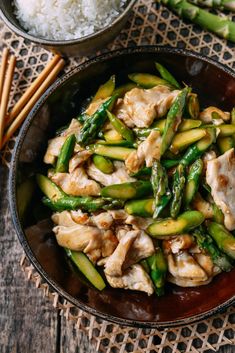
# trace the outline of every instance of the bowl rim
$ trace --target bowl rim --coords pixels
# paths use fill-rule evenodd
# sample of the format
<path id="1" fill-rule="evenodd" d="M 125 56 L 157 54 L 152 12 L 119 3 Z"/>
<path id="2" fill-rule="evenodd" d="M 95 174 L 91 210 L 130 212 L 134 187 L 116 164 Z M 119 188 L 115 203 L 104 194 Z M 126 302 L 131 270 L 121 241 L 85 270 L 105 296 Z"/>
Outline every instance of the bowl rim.
<path id="1" fill-rule="evenodd" d="M 11 18 L 6 11 L 4 11 L 2 2 L 0 2 L 0 16 L 8 27 L 14 32 L 24 38 L 41 45 L 50 46 L 59 46 L 63 47 L 68 45 L 72 45 L 84 43 L 94 39 L 107 32 L 114 26 L 121 22 L 124 18 L 129 12 L 138 0 L 130 0 L 128 5 L 124 9 L 113 21 L 106 26 L 99 30 L 83 37 L 75 39 L 61 40 L 57 40 L 42 38 L 36 36 L 28 33 L 26 30 L 19 28 L 12 22 Z"/>
<path id="2" fill-rule="evenodd" d="M 235 72 L 226 66 L 212 59 L 197 53 L 186 50 L 175 48 L 160 46 L 138 46 L 140 47 L 127 48 L 115 50 L 95 57 L 77 66 L 57 80 L 51 85 L 34 106 L 22 126 L 16 140 L 11 160 L 8 184 L 8 193 L 11 215 L 16 233 L 27 257 L 36 270 L 40 275 L 49 285 L 52 289 L 69 302 L 80 309 L 90 314 L 105 320 L 124 326 L 161 329 L 170 327 L 174 327 L 191 324 L 207 318 L 220 312 L 231 305 L 235 302 L 235 294 L 229 299 L 215 307 L 199 314 L 171 321 L 151 321 L 147 322 L 133 319 L 126 319 L 105 313 L 95 309 L 75 298 L 68 293 L 46 273 L 36 258 L 27 241 L 25 236 L 17 213 L 16 196 L 16 173 L 19 160 L 20 151 L 26 135 L 33 121 L 35 116 L 47 99 L 56 89 L 60 87 L 75 74 L 98 62 L 102 62 L 120 56 L 127 54 L 151 53 L 156 54 L 175 54 L 198 59 L 217 67 L 235 79 Z"/>

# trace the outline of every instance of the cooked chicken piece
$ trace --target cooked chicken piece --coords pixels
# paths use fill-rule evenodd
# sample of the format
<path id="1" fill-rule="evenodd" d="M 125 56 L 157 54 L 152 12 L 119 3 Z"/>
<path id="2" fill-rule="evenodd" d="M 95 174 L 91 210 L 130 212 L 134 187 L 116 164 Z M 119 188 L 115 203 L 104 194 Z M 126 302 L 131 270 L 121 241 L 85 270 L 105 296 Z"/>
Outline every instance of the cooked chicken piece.
<path id="1" fill-rule="evenodd" d="M 108 212 L 110 213 L 114 220 L 125 220 L 128 216 L 128 214 L 122 209 L 118 210 L 109 210 Z"/>
<path id="2" fill-rule="evenodd" d="M 225 122 L 230 120 L 230 113 L 226 112 L 225 112 L 215 107 L 211 106 L 205 109 L 201 112 L 199 117 L 200 119 L 201 120 L 206 123 L 212 123 L 216 125 L 220 125 L 224 123 L 225 120 Z M 214 113 L 216 114 L 213 114 Z"/>
<path id="3" fill-rule="evenodd" d="M 112 255 L 109 257 L 105 265 L 105 271 L 104 269 L 105 274 L 109 275 L 110 276 L 120 276 L 122 275 L 123 265 L 126 259 L 129 250 L 131 246 L 139 234 L 141 232 L 137 231 L 128 231 L 130 232 L 125 232 L 125 234 L 119 239 L 119 243 Z"/>
<path id="4" fill-rule="evenodd" d="M 204 270 L 196 261 L 192 255 L 191 255 L 186 251 L 181 251 L 180 253 L 176 254 L 168 254 L 167 256 L 168 266 L 168 270 L 173 277 L 178 278 L 192 279 L 200 282 L 208 280 L 208 278 L 207 274 Z"/>
<path id="5" fill-rule="evenodd" d="M 173 100 L 175 99 L 179 92 L 178 90 L 170 91 L 168 87 L 162 86 L 156 86 L 156 87 L 149 89 L 134 88 L 125 94 L 124 99 L 119 99 L 114 110 L 114 114 L 120 119 L 129 127 L 149 127 L 152 123 L 155 118 L 159 118 L 165 115 L 168 110 L 172 104 Z"/>
<path id="6" fill-rule="evenodd" d="M 100 229 L 109 229 L 111 226 L 113 222 L 113 218 L 111 214 L 107 212 L 103 212 L 98 215 L 94 216 L 92 216 L 92 220 L 95 225 Z"/>
<path id="7" fill-rule="evenodd" d="M 172 252 L 170 253 L 176 254 L 182 250 L 189 249 L 194 243 L 193 237 L 191 235 L 187 234 L 181 234 L 180 236 L 176 236 L 175 238 L 163 241 L 163 245 L 164 251 L 166 254 Z"/>
<path id="8" fill-rule="evenodd" d="M 125 221 L 126 224 L 132 225 L 134 229 L 145 230 L 153 221 L 153 219 L 151 218 L 145 218 L 131 215 L 127 215 L 127 217 Z"/>
<path id="9" fill-rule="evenodd" d="M 82 251 L 87 254 L 90 259 L 95 263 L 99 259 L 102 257 L 106 257 L 111 255 L 116 247 L 118 242 L 117 239 L 110 230 L 106 231 L 102 231 L 96 227 L 89 226 L 76 224 L 77 225 L 67 227 L 60 225 L 53 228 L 57 241 L 60 246 L 65 247 L 72 250 L 78 251 Z"/>
<path id="10" fill-rule="evenodd" d="M 213 277 L 208 277 L 207 280 L 199 280 L 192 278 L 175 277 L 170 274 L 168 274 L 167 279 L 168 281 L 177 285 L 181 287 L 195 287 L 208 284 L 209 283 L 210 283 Z"/>
<path id="11" fill-rule="evenodd" d="M 152 131 L 146 139 L 145 141 L 144 141 L 139 145 L 137 150 L 132 152 L 128 157 L 125 162 L 125 164 L 129 172 L 135 173 L 139 171 L 138 170 L 142 168 L 145 162 L 147 167 L 152 167 L 153 163 L 155 159 L 159 160 L 160 158 L 161 137 L 159 131 Z"/>
<path id="12" fill-rule="evenodd" d="M 93 179 L 105 186 L 111 185 L 114 184 L 118 184 L 126 182 L 131 182 L 137 180 L 134 178 L 130 177 L 127 171 L 123 162 L 115 161 L 114 163 L 115 171 L 111 174 L 106 174 L 102 172 L 92 163 L 88 166 L 87 170 L 87 174 Z"/>
<path id="13" fill-rule="evenodd" d="M 100 105 L 106 101 L 108 98 L 109 100 L 109 97 L 105 99 L 99 99 L 89 104 L 88 108 L 86 109 L 85 113 L 91 116 L 92 115 L 99 109 Z"/>
<path id="14" fill-rule="evenodd" d="M 203 165 L 203 174 L 207 173 L 206 172 L 207 167 L 207 163 L 211 160 L 215 159 L 217 156 L 215 152 L 216 151 L 210 150 L 212 151 L 205 152 L 203 156 L 202 155 Z"/>
<path id="15" fill-rule="evenodd" d="M 69 173 L 72 173 L 76 168 L 80 166 L 86 161 L 87 161 L 92 154 L 91 152 L 87 150 L 77 152 L 70 160 L 69 163 Z"/>
<path id="16" fill-rule="evenodd" d="M 51 178 L 51 180 L 61 187 L 62 190 L 66 193 L 70 195 L 77 196 L 97 196 L 100 192 L 100 188 L 99 184 L 94 181 L 95 180 L 88 179 L 87 175 L 85 171 L 82 167 L 75 169 L 71 174 L 67 173 L 55 173 Z"/>
<path id="17" fill-rule="evenodd" d="M 76 226 L 77 223 L 76 222 L 72 217 L 70 212 L 68 211 L 63 211 L 61 212 L 57 212 L 53 214 L 52 214 L 51 218 L 54 223 L 58 225 L 60 225 L 66 227 Z"/>
<path id="18" fill-rule="evenodd" d="M 212 160 L 208 162 L 206 175 L 206 179 L 208 184 L 211 188 L 211 193 L 214 200 L 217 206 L 221 209 L 224 214 L 224 223 L 227 229 L 231 231 L 235 229 L 235 156 L 234 149 L 231 149 L 222 155 L 217 158 Z"/>
<path id="19" fill-rule="evenodd" d="M 201 252 L 202 253 L 196 253 L 195 252 L 194 257 L 197 262 L 203 269 L 207 274 L 209 276 L 213 276 L 213 269 L 214 267 L 213 262 L 210 256 Z"/>
<path id="20" fill-rule="evenodd" d="M 150 295 L 154 293 L 154 288 L 151 280 L 147 273 L 144 270 L 141 265 L 137 264 L 133 265 L 124 272 L 122 276 L 116 277 L 110 276 L 106 274 L 106 278 L 111 287 L 116 288 L 121 288 L 140 291 L 146 292 L 149 296 Z"/>
<path id="21" fill-rule="evenodd" d="M 55 137 L 55 138 L 48 141 L 48 147 L 45 155 L 44 156 L 44 160 L 43 158 L 44 163 L 50 164 L 54 164 L 56 160 L 56 156 L 57 158 L 63 145 L 66 139 L 66 137 L 64 136 L 57 136 L 59 137 Z"/>
<path id="22" fill-rule="evenodd" d="M 140 232 L 140 233 L 134 241 L 123 265 L 123 269 L 125 269 L 129 267 L 134 264 L 138 263 L 139 261 L 148 257 L 154 254 L 155 250 L 152 239 L 143 231 Z"/>
<path id="23" fill-rule="evenodd" d="M 194 198 L 192 202 L 192 207 L 202 213 L 205 217 L 207 219 L 213 218 L 214 214 L 212 205 L 208 202 L 202 198 L 202 196 L 198 193 L 197 193 Z"/>
<path id="24" fill-rule="evenodd" d="M 91 225 L 90 222 L 90 221 L 89 217 L 87 213 L 84 213 L 80 210 L 73 211 L 75 210 L 71 211 L 70 212 L 71 216 L 73 220 L 74 221 L 78 224 L 87 224 Z"/>

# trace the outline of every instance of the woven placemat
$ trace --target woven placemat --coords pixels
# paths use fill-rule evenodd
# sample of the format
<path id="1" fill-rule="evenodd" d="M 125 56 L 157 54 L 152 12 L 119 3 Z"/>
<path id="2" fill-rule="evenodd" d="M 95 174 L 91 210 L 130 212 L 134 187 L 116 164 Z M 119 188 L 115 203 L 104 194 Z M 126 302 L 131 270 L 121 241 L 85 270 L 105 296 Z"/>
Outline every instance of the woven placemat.
<path id="1" fill-rule="evenodd" d="M 40 276 L 25 257 L 21 261 L 21 266 L 28 279 L 36 284 L 36 287 L 43 289 L 44 295 L 52 300 L 55 307 L 61 311 L 61 315 L 65 315 L 67 319 L 75 322 L 77 328 L 86 332 L 89 336 L 91 343 L 95 344 L 96 350 L 100 352 L 114 353 L 118 352 L 175 353 L 211 352 L 216 351 L 223 345 L 235 345 L 234 331 L 235 317 L 235 306 L 231 307 L 221 314 L 195 324 L 173 329 L 166 329 L 161 331 L 153 329 L 136 329 L 124 327 L 104 321 L 82 311 L 60 298 L 57 293 L 53 292 Z M 147 0 L 139 0 L 136 5 L 126 26 L 115 40 L 101 51 L 103 52 L 129 46 L 144 45 L 166 45 L 199 52 L 235 69 L 235 45 L 218 38 L 189 23 L 181 21 L 165 8 L 154 2 Z M 0 48 L 8 45 L 18 58 L 11 98 L 11 106 L 15 103 L 22 93 L 38 75 L 50 58 L 51 54 L 14 34 L 0 21 Z M 2 154 L 2 160 L 9 167 L 13 146 L 14 148 L 15 136 L 8 144 Z M 87 58 L 71 58 L 65 70 L 66 72 Z"/>

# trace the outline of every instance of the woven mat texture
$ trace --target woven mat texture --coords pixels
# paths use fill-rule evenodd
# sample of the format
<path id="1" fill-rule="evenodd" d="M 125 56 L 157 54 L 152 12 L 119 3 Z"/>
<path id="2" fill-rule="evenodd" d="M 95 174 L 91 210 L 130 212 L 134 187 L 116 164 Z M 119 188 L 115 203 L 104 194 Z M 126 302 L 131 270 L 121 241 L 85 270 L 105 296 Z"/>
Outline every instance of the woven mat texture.
<path id="1" fill-rule="evenodd" d="M 127 328 L 98 319 L 80 310 L 69 303 L 63 301 L 56 293 L 52 292 L 48 286 L 24 257 L 21 261 L 21 266 L 28 280 L 33 281 L 37 287 L 42 289 L 45 296 L 50 297 L 55 307 L 61 311 L 61 315 L 65 315 L 67 319 L 75 322 L 77 328 L 87 332 L 91 341 L 95 346 L 98 352 L 117 353 L 115 352 L 178 353 L 215 352 L 225 345 L 235 345 L 234 331 L 235 317 L 235 305 L 223 313 L 198 323 L 174 329 L 156 330 Z M 180 20 L 165 8 L 154 2 L 147 0 L 138 0 L 128 22 L 118 37 L 101 52 L 103 52 L 129 46 L 144 45 L 166 45 L 195 51 L 212 58 L 230 67 L 235 69 L 235 45 L 218 38 L 189 23 Z M 38 75 L 50 59 L 51 54 L 12 33 L 0 20 L 0 52 L 4 46 L 9 46 L 18 59 L 11 96 L 11 106 L 17 101 L 24 91 Z M 2 160 L 9 167 L 15 136 L 6 147 L 2 154 Z M 71 58 L 66 66 L 65 72 L 87 59 L 83 58 Z"/>

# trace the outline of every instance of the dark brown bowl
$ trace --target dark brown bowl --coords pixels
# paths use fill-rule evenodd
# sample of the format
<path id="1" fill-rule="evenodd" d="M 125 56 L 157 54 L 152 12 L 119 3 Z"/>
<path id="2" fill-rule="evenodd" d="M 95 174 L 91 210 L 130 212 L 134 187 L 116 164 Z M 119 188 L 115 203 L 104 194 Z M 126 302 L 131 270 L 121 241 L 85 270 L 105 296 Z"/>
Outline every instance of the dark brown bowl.
<path id="1" fill-rule="evenodd" d="M 220 64 L 196 54 L 180 50 L 161 47 L 137 47 L 108 53 L 93 59 L 79 66 L 59 80 L 46 92 L 31 112 L 20 131 L 13 154 L 9 183 L 9 195 L 12 217 L 20 241 L 29 259 L 43 278 L 63 297 L 76 306 L 97 316 L 124 325 L 147 327 L 167 327 L 191 323 L 214 314 L 232 304 L 235 299 L 235 269 L 228 273 L 223 273 L 215 277 L 211 283 L 205 286 L 190 288 L 183 288 L 173 285 L 167 285 L 166 295 L 160 298 L 153 296 L 149 297 L 139 292 L 112 289 L 108 287 L 103 291 L 99 292 L 86 282 L 80 274 L 73 271 L 66 260 L 62 249 L 57 244 L 51 230 L 52 226 L 47 214 L 40 206 L 40 195 L 36 188 L 25 224 L 18 219 L 16 185 L 28 175 L 34 175 L 39 171 L 45 171 L 41 160 L 46 149 L 48 138 L 52 137 L 56 129 L 66 123 L 79 113 L 79 107 L 83 100 L 95 92 L 99 84 L 105 81 L 112 73 L 117 75 L 118 85 L 126 81 L 128 73 L 137 71 L 155 73 L 154 61 L 156 60 L 164 64 L 175 75 L 177 79 L 191 85 L 198 94 L 203 105 L 215 105 L 229 111 L 235 104 L 235 73 Z"/>
<path id="2" fill-rule="evenodd" d="M 127 0 L 123 10 L 119 16 L 112 22 L 107 26 L 96 32 L 90 35 L 83 37 L 79 39 L 67 40 L 49 40 L 34 36 L 30 34 L 22 27 L 14 14 L 13 6 L 12 1 L 6 0 L 0 0 L 0 15 L 8 27 L 18 35 L 35 43 L 47 49 L 65 56 L 76 56 L 76 57 L 93 53 L 97 50 L 102 48 L 119 34 L 121 30 L 124 26 L 133 7 L 136 1 L 137 0 Z"/>

